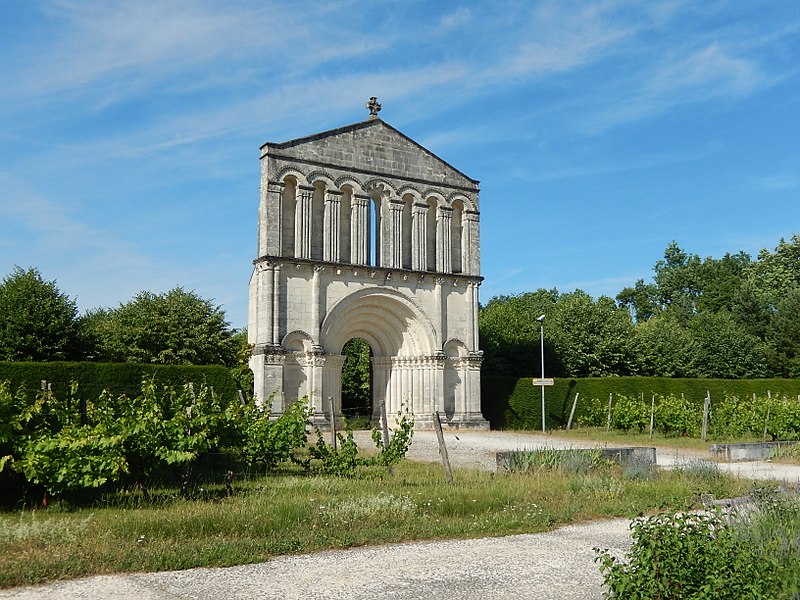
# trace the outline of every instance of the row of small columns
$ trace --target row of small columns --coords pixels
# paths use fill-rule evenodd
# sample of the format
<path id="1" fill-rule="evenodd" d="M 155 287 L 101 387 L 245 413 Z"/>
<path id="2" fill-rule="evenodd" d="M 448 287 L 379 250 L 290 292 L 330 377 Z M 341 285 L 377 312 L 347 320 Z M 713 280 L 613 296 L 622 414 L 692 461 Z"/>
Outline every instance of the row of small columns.
<path id="1" fill-rule="evenodd" d="M 354 192 L 351 198 L 350 239 L 350 251 L 349 264 L 367 265 L 369 261 L 369 210 L 370 196 Z M 306 185 L 298 185 L 294 227 L 294 257 L 312 259 L 312 208 L 314 188 Z M 338 263 L 342 261 L 340 237 L 340 211 L 342 192 L 338 190 L 326 190 L 323 223 L 323 261 Z M 381 267 L 403 269 L 403 211 L 406 201 L 391 197 L 388 201 L 389 211 L 386 252 L 381 254 Z M 427 242 L 427 215 L 430 205 L 414 201 L 412 206 L 411 243 L 411 270 L 428 271 Z M 446 206 L 437 206 L 436 221 L 436 272 L 453 273 L 453 267 L 451 237 L 453 208 Z M 473 232 L 480 217 L 476 211 L 464 210 L 462 214 L 462 248 L 471 248 Z M 273 202 L 278 208 L 278 223 L 283 223 L 283 182 L 269 182 L 267 193 L 273 195 Z M 467 252 L 462 252 L 462 259 L 459 271 L 472 275 Z M 266 254 L 268 230 L 262 225 L 261 229 L 260 254 Z M 278 238 L 274 247 L 282 249 L 282 242 Z M 281 227 L 275 227 L 274 234 L 281 236 Z"/>

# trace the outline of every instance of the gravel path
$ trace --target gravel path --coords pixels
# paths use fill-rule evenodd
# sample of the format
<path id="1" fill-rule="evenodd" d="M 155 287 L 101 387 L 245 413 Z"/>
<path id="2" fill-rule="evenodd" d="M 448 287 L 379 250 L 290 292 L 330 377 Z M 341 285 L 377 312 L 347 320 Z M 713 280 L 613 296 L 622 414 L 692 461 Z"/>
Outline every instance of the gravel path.
<path id="1" fill-rule="evenodd" d="M 197 599 L 232 600 L 255 598 L 270 600 L 347 600 L 455 598 L 462 600 L 479 600 L 491 598 L 581 600 L 602 599 L 601 577 L 594 562 L 593 547 L 606 547 L 621 555 L 630 545 L 627 519 L 618 519 L 569 526 L 548 533 L 468 540 L 397 544 L 278 558 L 264 563 L 236 567 L 94 577 L 39 586 L 0 591 L 0 599 L 37 600 L 44 598 L 62 600 L 109 598 L 124 600 L 164 600 Z M 545 435 L 520 432 L 449 432 L 444 433 L 452 467 L 496 470 L 496 451 L 547 447 L 575 447 L 576 443 Z M 800 480 L 800 467 L 762 462 L 722 464 L 721 468 L 747 478 Z M 408 457 L 416 460 L 439 461 L 438 445 L 433 432 L 416 432 Z M 665 467 L 700 458 L 709 459 L 708 453 L 670 449 L 659 451 L 658 464 Z M 356 441 L 363 446 L 371 444 L 367 432 L 356 432 Z"/>

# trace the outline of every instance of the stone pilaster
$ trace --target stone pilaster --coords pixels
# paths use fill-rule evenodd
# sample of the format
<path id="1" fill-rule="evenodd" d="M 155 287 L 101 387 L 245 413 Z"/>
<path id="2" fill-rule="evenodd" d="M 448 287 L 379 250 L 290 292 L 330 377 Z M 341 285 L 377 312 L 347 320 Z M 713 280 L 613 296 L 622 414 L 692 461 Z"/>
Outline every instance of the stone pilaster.
<path id="1" fill-rule="evenodd" d="M 312 205 L 314 188 L 312 187 L 301 185 L 298 190 L 298 195 L 296 208 L 295 231 L 295 257 L 302 258 L 311 258 L 311 243 Z"/>
<path id="2" fill-rule="evenodd" d="M 479 234 L 479 214 L 475 211 L 468 210 L 463 212 L 462 243 L 463 250 L 462 265 L 462 269 L 465 274 L 472 275 L 479 275 L 480 271 Z"/>
<path id="3" fill-rule="evenodd" d="M 277 256 L 281 254 L 283 210 L 283 199 L 284 183 L 270 180 L 262 191 L 259 207 L 258 252 L 258 257 L 268 255 Z"/>
<path id="4" fill-rule="evenodd" d="M 342 192 L 337 190 L 327 190 L 325 198 L 323 233 L 324 237 L 323 256 L 323 260 L 330 262 L 340 262 L 340 209 Z"/>
<path id="5" fill-rule="evenodd" d="M 321 297 L 320 282 L 321 276 L 325 269 L 323 265 L 316 265 L 313 267 L 312 282 L 312 302 L 311 311 L 312 329 L 310 333 L 312 337 L 315 348 L 321 350 L 320 339 L 320 330 L 321 320 L 320 313 Z"/>
<path id="6" fill-rule="evenodd" d="M 359 194 L 354 194 L 351 201 L 351 263 L 357 265 L 367 265 L 369 256 L 369 207 L 370 197 Z"/>
<path id="7" fill-rule="evenodd" d="M 389 212 L 390 214 L 388 226 L 388 254 L 385 266 L 389 268 L 402 268 L 403 262 L 402 249 L 403 233 L 403 214 L 404 202 L 400 199 L 392 197 L 389 201 Z"/>
<path id="8" fill-rule="evenodd" d="M 280 322 L 281 292 L 281 266 L 279 263 L 274 265 L 273 274 L 273 291 L 272 302 L 273 308 L 272 331 L 269 337 L 269 342 L 272 346 L 280 344 Z M 269 298 L 265 298 L 265 303 L 269 303 Z"/>
<path id="9" fill-rule="evenodd" d="M 271 261 L 263 261 L 256 264 L 256 271 L 259 301 L 257 305 L 256 328 L 256 339 L 261 343 L 274 344 L 273 336 L 274 324 L 274 308 L 272 300 L 274 296 L 275 267 L 275 263 Z"/>
<path id="10" fill-rule="evenodd" d="M 437 330 L 438 337 L 437 344 L 437 348 L 440 352 L 447 340 L 446 321 L 446 298 L 443 292 L 445 280 L 443 277 L 436 277 L 435 281 L 434 296 L 434 324 Z"/>
<path id="11" fill-rule="evenodd" d="M 412 209 L 412 270 L 423 271 L 427 270 L 427 217 L 428 205 L 421 203 L 414 203 Z"/>

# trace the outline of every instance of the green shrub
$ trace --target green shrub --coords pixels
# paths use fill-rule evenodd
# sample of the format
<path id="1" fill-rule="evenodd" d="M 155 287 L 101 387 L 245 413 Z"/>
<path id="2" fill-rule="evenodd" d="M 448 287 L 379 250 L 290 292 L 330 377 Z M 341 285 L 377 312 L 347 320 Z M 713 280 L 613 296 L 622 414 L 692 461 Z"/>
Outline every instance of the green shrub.
<path id="1" fill-rule="evenodd" d="M 554 385 L 545 388 L 547 428 L 563 427 L 567 422 L 575 393 L 579 394 L 574 422 L 604 426 L 609 393 L 617 397 L 641 398 L 643 393 L 649 416 L 649 400 L 654 394 L 658 397 L 684 397 L 689 405 L 696 409 L 702 420 L 702 404 L 708 391 L 712 396 L 712 412 L 717 403 L 727 395 L 743 398 L 751 397 L 754 393 L 760 398 L 765 398 L 770 391 L 773 398 L 782 397 L 792 400 L 800 396 L 800 379 L 754 379 L 748 380 L 639 377 L 599 377 L 595 378 L 557 378 Z M 522 429 L 541 430 L 541 388 L 533 386 L 530 378 L 500 377 L 484 372 L 481 379 L 482 412 L 490 422 L 493 429 Z"/>
<path id="2" fill-rule="evenodd" d="M 641 397 L 621 395 L 612 398 L 611 424 L 612 428 L 623 431 L 627 431 L 635 429 L 642 433 L 649 424 L 650 414 L 650 404 L 645 402 Z"/>
<path id="3" fill-rule="evenodd" d="M 10 390 L 15 391 L 22 385 L 30 392 L 39 391 L 41 381 L 47 381 L 54 393 L 68 402 L 77 404 L 82 400 L 98 398 L 103 390 L 108 390 L 115 395 L 124 394 L 129 397 L 135 397 L 140 393 L 142 379 L 147 378 L 153 379 L 157 384 L 179 386 L 191 382 L 198 386 L 205 384 L 218 394 L 233 398 L 237 393 L 237 387 L 228 368 L 218 365 L 202 366 L 180 365 L 157 365 L 125 363 L 61 362 L 0 362 L 0 381 L 10 381 Z M 81 382 L 77 397 L 72 397 L 72 382 Z"/>
<path id="4" fill-rule="evenodd" d="M 707 514 L 681 513 L 635 519 L 631 525 L 633 545 L 622 561 L 609 552 L 595 548 L 608 592 L 606 597 L 630 600 L 728 600 L 752 599 L 774 600 L 784 597 L 783 570 L 777 558 L 763 552 L 737 535 L 735 528 L 718 513 Z"/>

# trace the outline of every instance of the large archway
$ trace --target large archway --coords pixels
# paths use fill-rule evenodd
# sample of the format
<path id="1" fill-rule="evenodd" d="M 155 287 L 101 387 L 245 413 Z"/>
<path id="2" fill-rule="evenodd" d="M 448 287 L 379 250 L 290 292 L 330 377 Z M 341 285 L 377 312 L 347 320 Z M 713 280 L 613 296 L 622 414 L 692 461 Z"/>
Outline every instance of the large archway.
<path id="1" fill-rule="evenodd" d="M 347 296 L 338 302 L 324 319 L 320 332 L 320 340 L 324 351 L 331 356 L 341 355 L 345 344 L 353 338 L 362 339 L 372 350 L 371 367 L 371 405 L 373 422 L 380 420 L 380 407 L 383 401 L 386 406 L 387 414 L 396 415 L 406 411 L 413 413 L 416 419 L 427 420 L 434 410 L 439 409 L 436 400 L 440 395 L 445 357 L 434 350 L 437 346 L 434 328 L 423 313 L 412 300 L 401 293 L 383 288 L 367 288 Z M 332 360 L 326 368 L 331 373 L 323 379 L 340 378 L 342 374 L 334 371 L 343 364 L 344 360 Z M 331 396 L 334 406 L 342 411 L 341 389 L 338 397 Z"/>

